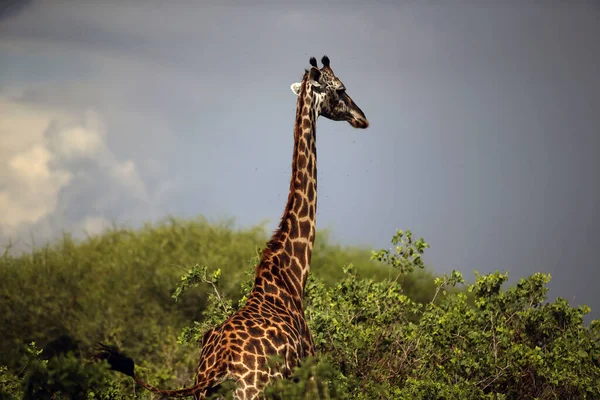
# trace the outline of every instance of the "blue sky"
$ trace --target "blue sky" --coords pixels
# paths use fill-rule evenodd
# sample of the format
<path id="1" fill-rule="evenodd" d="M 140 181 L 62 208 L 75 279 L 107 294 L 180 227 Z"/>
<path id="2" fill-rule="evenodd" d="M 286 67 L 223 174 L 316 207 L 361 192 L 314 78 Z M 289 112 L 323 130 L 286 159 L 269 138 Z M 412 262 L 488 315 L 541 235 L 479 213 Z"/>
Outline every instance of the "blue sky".
<path id="1" fill-rule="evenodd" d="M 513 280 L 539 271 L 553 274 L 550 297 L 563 296 L 574 304 L 589 304 L 600 317 L 600 300 L 594 283 L 600 278 L 599 258 L 600 126 L 600 7 L 590 2 L 413 2 L 255 2 L 251 3 L 178 1 L 12 1 L 14 11 L 0 16 L 0 210 L 0 240 L 20 244 L 50 240 L 66 230 L 78 235 L 100 231 L 112 221 L 132 226 L 170 216 L 235 217 L 241 227 L 268 221 L 267 228 L 274 228 L 284 208 L 290 174 L 295 98 L 288 86 L 300 79 L 310 56 L 330 55 L 332 67 L 372 123 L 366 132 L 321 118 L 318 128 L 319 176 L 318 227 L 331 229 L 334 241 L 384 248 L 397 228 L 410 229 L 432 245 L 424 260 L 438 273 L 458 269 L 471 279 L 473 271 L 508 270 Z"/>

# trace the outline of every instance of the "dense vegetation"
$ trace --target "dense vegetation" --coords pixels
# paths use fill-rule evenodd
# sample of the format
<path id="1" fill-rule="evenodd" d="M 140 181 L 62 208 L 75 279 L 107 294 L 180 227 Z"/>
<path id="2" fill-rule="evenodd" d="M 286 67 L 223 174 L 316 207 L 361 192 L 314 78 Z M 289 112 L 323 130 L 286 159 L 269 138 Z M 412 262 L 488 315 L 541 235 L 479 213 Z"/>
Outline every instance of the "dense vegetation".
<path id="1" fill-rule="evenodd" d="M 422 239 L 415 240 L 409 232 L 400 232 L 393 237 L 393 248 L 372 253 L 365 249 L 339 247 L 328 242 L 326 232 L 319 232 L 313 257 L 312 274 L 307 285 L 306 314 L 319 350 L 319 360 L 308 360 L 296 372 L 295 379 L 278 382 L 267 390 L 267 398 L 392 399 L 569 399 L 600 398 L 600 320 L 586 326 L 582 319 L 588 307 L 573 308 L 563 299 L 547 302 L 545 296 L 549 276 L 538 273 L 505 289 L 506 274 L 475 275 L 475 282 L 467 286 L 458 272 L 436 278 L 423 270 L 422 254 L 428 246 Z M 138 362 L 137 372 L 153 384 L 169 389 L 191 384 L 198 351 L 197 339 L 206 328 L 221 321 L 244 301 L 250 286 L 256 256 L 268 237 L 263 227 L 235 230 L 231 222 L 213 224 L 203 220 L 187 221 L 172 219 L 156 225 L 148 225 L 137 231 L 116 228 L 78 243 L 67 236 L 57 243 L 17 257 L 5 252 L 0 262 L 0 399 L 59 399 L 149 399 L 153 396 L 133 384 L 130 378 L 108 371 L 105 364 L 89 362 L 97 342 L 115 344 Z"/>

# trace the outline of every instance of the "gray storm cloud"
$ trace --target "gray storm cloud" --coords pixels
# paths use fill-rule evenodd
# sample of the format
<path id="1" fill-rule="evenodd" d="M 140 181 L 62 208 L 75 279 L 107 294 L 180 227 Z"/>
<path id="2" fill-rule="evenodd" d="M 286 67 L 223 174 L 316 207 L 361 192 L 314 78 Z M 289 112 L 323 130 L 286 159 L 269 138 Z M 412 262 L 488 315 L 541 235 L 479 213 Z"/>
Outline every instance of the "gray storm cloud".
<path id="1" fill-rule="evenodd" d="M 249 4 L 146 1 L 32 2 L 0 17 L 0 210 L 11 210 L 0 218 L 0 237 L 29 237 L 30 231 L 53 239 L 63 230 L 96 232 L 109 221 L 134 225 L 170 214 L 181 216 L 234 216 L 242 226 L 279 218 L 288 193 L 295 100 L 288 87 L 300 78 L 310 56 L 330 55 L 333 67 L 372 124 L 365 133 L 325 120 L 319 120 L 319 196 L 318 226 L 332 228 L 334 238 L 346 243 L 385 247 L 396 228 L 409 228 L 429 241 L 432 247 L 424 259 L 439 273 L 459 268 L 468 278 L 472 271 L 510 270 L 512 280 L 539 271 L 553 274 L 550 297 L 561 295 L 575 304 L 588 303 L 599 316 L 600 298 L 592 282 L 599 280 L 600 216 L 600 155 L 600 85 L 599 8 L 594 3 L 556 2 L 452 2 L 376 1 L 362 4 L 342 2 Z"/>

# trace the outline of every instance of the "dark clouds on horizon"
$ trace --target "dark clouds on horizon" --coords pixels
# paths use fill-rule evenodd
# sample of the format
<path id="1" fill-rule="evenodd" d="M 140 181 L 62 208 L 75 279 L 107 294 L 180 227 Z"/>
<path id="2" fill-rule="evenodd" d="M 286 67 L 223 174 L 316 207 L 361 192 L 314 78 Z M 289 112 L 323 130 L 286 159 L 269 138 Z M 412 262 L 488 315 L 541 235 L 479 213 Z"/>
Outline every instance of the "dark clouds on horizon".
<path id="1" fill-rule="evenodd" d="M 288 86 L 300 78 L 310 56 L 330 55 L 333 67 L 372 123 L 368 131 L 356 131 L 345 124 L 319 120 L 319 228 L 331 227 L 335 239 L 343 243 L 385 247 L 396 228 L 409 228 L 432 244 L 425 260 L 439 273 L 459 268 L 469 279 L 477 271 L 509 270 L 513 279 L 539 271 L 553 273 L 551 297 L 560 295 L 575 304 L 588 303 L 600 317 L 600 298 L 593 284 L 599 277 L 599 188 L 600 64 L 600 8 L 590 3 L 540 2 L 453 2 L 453 6 L 409 1 L 355 4 L 247 5 L 199 5 L 192 2 L 80 2 L 60 0 L 52 2 L 31 2 L 0 15 L 0 206 L 12 211 L 0 221 L 0 235 L 28 239 L 33 231 L 44 241 L 65 230 L 96 232 L 112 220 L 134 225 L 168 215 L 234 216 L 242 226 L 269 219 L 274 227 L 285 204 L 289 177 L 295 99 Z"/>

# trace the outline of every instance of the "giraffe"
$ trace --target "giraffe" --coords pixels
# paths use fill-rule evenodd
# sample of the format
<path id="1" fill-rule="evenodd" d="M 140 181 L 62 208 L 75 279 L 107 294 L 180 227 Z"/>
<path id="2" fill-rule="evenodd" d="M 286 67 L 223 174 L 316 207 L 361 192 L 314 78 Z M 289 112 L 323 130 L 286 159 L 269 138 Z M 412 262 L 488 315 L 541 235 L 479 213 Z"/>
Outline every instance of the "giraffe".
<path id="1" fill-rule="evenodd" d="M 201 351 L 194 386 L 176 390 L 164 390 L 151 386 L 134 373 L 134 361 L 119 352 L 116 348 L 102 345 L 97 358 L 107 360 L 112 369 L 133 377 L 136 382 L 152 392 L 168 397 L 185 397 L 204 398 L 216 392 L 223 381 L 232 379 L 237 385 L 233 394 L 236 399 L 247 400 L 259 398 L 263 389 L 271 380 L 290 376 L 292 369 L 308 356 L 316 356 L 315 346 L 305 318 L 302 301 L 309 270 L 315 234 L 317 195 L 316 140 L 316 124 L 318 115 L 336 121 L 346 121 L 354 128 L 366 129 L 369 123 L 363 112 L 348 95 L 342 82 L 335 76 L 327 56 L 321 59 L 323 67 L 319 69 L 315 57 L 310 58 L 311 69 L 305 71 L 302 81 L 291 85 L 292 91 L 298 96 L 294 132 L 294 143 L 291 178 L 288 199 L 279 225 L 263 252 L 255 274 L 254 284 L 246 304 L 220 325 L 207 331 L 201 341 Z M 282 358 L 281 368 L 274 368 L 266 362 L 274 354 Z"/>

